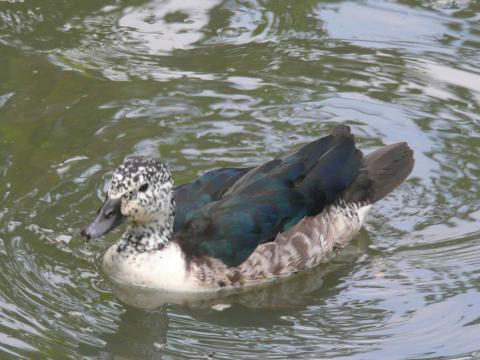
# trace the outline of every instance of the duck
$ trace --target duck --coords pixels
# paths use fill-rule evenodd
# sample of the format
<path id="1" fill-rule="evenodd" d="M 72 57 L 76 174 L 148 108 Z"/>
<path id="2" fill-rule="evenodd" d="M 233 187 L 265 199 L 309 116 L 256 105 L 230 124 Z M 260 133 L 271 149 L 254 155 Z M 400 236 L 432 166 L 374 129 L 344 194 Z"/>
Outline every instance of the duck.
<path id="1" fill-rule="evenodd" d="M 169 166 L 158 160 L 139 157 L 127 158 L 114 172 L 103 204 L 92 222 L 81 231 L 81 237 L 87 241 L 102 236 L 126 221 L 126 230 L 117 242 L 108 248 L 103 258 L 103 269 L 106 275 L 116 283 L 165 291 L 186 293 L 213 292 L 248 288 L 267 284 L 313 268 L 328 261 L 355 238 L 364 223 L 371 207 L 398 187 L 410 174 L 414 165 L 413 152 L 405 141 L 381 147 L 365 156 L 356 146 L 354 137 L 349 126 L 342 124 L 334 127 L 327 135 L 255 167 L 224 168 L 208 171 L 193 182 L 175 186 Z"/>

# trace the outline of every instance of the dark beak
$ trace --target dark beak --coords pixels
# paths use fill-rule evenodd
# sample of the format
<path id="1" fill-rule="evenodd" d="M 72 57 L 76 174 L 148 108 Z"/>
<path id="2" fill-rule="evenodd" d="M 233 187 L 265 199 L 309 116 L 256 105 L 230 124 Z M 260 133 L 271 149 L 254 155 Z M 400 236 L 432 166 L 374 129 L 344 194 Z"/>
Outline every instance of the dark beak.
<path id="1" fill-rule="evenodd" d="M 123 222 L 124 218 L 121 212 L 121 199 L 111 199 L 107 198 L 104 203 L 101 209 L 97 213 L 96 217 L 91 224 L 81 231 L 81 236 L 83 240 L 87 241 L 94 238 L 97 238 L 105 234 L 119 225 Z"/>

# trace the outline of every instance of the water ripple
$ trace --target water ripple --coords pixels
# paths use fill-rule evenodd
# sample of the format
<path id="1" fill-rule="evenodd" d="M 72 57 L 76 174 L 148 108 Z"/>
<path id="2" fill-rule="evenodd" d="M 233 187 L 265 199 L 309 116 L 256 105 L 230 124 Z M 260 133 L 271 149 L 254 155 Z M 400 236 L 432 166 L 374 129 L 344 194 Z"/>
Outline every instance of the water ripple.
<path id="1" fill-rule="evenodd" d="M 479 310 L 480 218 L 478 153 L 480 128 L 479 48 L 480 38 L 478 4 L 474 1 L 317 2 L 277 1 L 101 1 L 32 3 L 28 1 L 0 2 L 0 78 L 0 191 L 2 202 L 0 213 L 0 351 L 9 357 L 92 358 L 176 358 L 180 357 L 249 358 L 332 358 L 474 358 L 478 352 Z M 104 195 L 112 169 L 130 155 L 158 156 L 171 165 L 178 183 L 191 180 L 204 171 L 217 167 L 256 165 L 288 149 L 318 137 L 340 121 L 351 125 L 360 148 L 367 152 L 387 143 L 407 140 L 414 150 L 417 164 L 409 180 L 372 210 L 365 232 L 333 262 L 289 282 L 230 298 L 166 305 L 158 294 L 120 293 L 102 276 L 101 255 L 122 230 L 111 233 L 105 240 L 86 245 L 80 242 L 77 232 L 89 221 Z"/>

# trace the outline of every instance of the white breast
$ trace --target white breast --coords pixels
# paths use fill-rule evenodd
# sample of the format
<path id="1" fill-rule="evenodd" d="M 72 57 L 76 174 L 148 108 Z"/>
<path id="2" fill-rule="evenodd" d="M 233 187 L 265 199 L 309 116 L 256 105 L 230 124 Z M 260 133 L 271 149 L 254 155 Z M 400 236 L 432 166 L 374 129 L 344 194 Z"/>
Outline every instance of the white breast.
<path id="1" fill-rule="evenodd" d="M 365 222 L 367 216 L 372 206 L 373 205 L 366 205 L 362 207 L 360 207 L 357 211 L 357 215 L 359 219 L 360 223 L 360 227 L 361 225 L 362 227 Z"/>
<path id="2" fill-rule="evenodd" d="M 139 286 L 162 289 L 169 291 L 191 291 L 200 289 L 199 283 L 187 273 L 186 262 L 179 246 L 175 243 L 168 243 L 164 249 L 156 251 L 142 252 L 141 253 L 135 252 L 129 253 L 128 250 L 117 253 L 117 246 L 114 245 L 108 249 L 103 259 L 103 267 L 105 272 L 115 281 L 126 285 Z"/>

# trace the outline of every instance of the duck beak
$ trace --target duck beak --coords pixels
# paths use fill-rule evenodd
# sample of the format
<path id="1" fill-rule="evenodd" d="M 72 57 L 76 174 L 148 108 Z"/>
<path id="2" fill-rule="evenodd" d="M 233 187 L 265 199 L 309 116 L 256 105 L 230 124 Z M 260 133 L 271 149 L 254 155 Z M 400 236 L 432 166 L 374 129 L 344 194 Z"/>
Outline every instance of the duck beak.
<path id="1" fill-rule="evenodd" d="M 94 238 L 97 238 L 107 233 L 122 223 L 125 218 L 121 212 L 121 198 L 115 199 L 111 199 L 107 198 L 99 211 L 98 211 L 96 216 L 92 223 L 82 230 L 80 234 L 83 240 L 87 241 Z"/>

